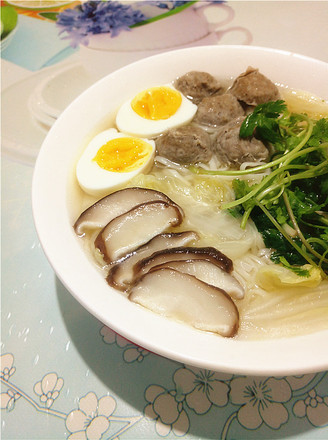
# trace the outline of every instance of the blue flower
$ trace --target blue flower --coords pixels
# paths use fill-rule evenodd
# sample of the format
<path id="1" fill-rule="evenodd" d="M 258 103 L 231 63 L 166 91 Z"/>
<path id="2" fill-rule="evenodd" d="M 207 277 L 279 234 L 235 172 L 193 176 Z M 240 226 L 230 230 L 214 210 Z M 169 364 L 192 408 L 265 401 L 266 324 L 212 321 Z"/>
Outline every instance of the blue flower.
<path id="1" fill-rule="evenodd" d="M 173 9 L 182 6 L 187 3 L 189 3 L 189 1 L 169 1 L 165 2 L 161 1 L 151 1 L 148 3 L 152 4 L 152 5 L 162 9 Z"/>
<path id="2" fill-rule="evenodd" d="M 61 29 L 60 34 L 64 33 L 68 34 L 64 38 L 70 38 L 72 47 L 76 47 L 80 44 L 88 45 L 88 36 L 101 33 L 110 33 L 111 37 L 115 37 L 123 30 L 130 30 L 130 26 L 140 22 L 148 18 L 140 11 L 134 9 L 129 5 L 124 5 L 117 1 L 87 1 L 82 4 L 77 6 L 73 9 L 67 9 L 60 13 L 57 18 L 57 26 Z"/>
<path id="3" fill-rule="evenodd" d="M 111 0 L 105 0 L 101 1 L 86 1 L 72 9 L 67 9 L 57 15 L 57 25 L 60 29 L 60 34 L 67 34 L 62 38 L 71 40 L 71 46 L 76 48 L 79 44 L 88 45 L 89 40 L 88 36 L 103 33 L 108 33 L 112 37 L 116 37 L 122 31 L 129 31 L 131 26 L 135 25 L 151 18 L 146 16 L 142 11 L 144 6 L 153 6 L 163 10 L 171 11 L 176 8 L 189 4 L 193 4 L 193 2 L 187 1 L 147 1 L 135 2 L 133 6 L 125 4 L 122 2 Z M 213 0 L 214 3 L 219 0 Z"/>

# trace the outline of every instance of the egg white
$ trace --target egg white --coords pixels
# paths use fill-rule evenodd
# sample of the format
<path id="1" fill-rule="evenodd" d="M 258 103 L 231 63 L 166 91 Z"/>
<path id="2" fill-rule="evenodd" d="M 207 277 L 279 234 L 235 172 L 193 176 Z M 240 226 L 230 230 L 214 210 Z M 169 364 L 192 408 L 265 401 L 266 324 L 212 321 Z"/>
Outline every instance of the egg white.
<path id="1" fill-rule="evenodd" d="M 101 197 L 107 194 L 109 190 L 115 190 L 121 187 L 133 177 L 142 172 L 147 172 L 153 162 L 155 153 L 155 141 L 142 138 L 152 146 L 152 153 L 144 164 L 137 169 L 129 172 L 116 172 L 108 171 L 102 168 L 93 160 L 100 148 L 110 140 L 121 137 L 132 137 L 127 134 L 118 132 L 115 128 L 111 128 L 102 132 L 95 136 L 87 146 L 77 163 L 76 170 L 76 177 L 81 188 L 88 194 L 94 196 Z"/>
<path id="2" fill-rule="evenodd" d="M 142 137 L 147 136 L 155 136 L 160 134 L 171 128 L 175 128 L 188 123 L 192 120 L 197 110 L 197 106 L 187 99 L 184 95 L 179 92 L 170 84 L 164 85 L 180 93 L 182 100 L 181 104 L 177 111 L 172 116 L 167 119 L 153 120 L 146 119 L 138 115 L 132 108 L 131 103 L 134 97 L 130 99 L 119 108 L 116 118 L 116 125 L 119 130 L 129 134 Z"/>

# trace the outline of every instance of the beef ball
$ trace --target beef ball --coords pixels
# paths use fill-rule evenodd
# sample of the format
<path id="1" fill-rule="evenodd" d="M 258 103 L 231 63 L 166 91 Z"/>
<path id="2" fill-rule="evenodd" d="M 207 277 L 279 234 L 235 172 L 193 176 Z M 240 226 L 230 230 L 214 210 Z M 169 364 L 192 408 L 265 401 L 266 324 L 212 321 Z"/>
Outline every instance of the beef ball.
<path id="1" fill-rule="evenodd" d="M 175 88 L 177 89 L 196 104 L 198 104 L 204 98 L 215 94 L 219 92 L 222 88 L 220 83 L 210 74 L 206 72 L 190 71 L 176 80 L 174 84 Z"/>
<path id="2" fill-rule="evenodd" d="M 279 91 L 275 84 L 257 70 L 249 66 L 247 70 L 236 78 L 232 86 L 228 91 L 239 100 L 248 105 L 255 106 L 269 101 L 273 101 L 280 98 Z"/>
<path id="3" fill-rule="evenodd" d="M 232 168 L 239 168 L 242 163 L 247 162 L 267 161 L 269 157 L 269 151 L 264 143 L 254 137 L 242 138 L 239 135 L 240 128 L 244 118 L 237 118 L 226 125 L 218 129 L 214 138 L 213 145 L 213 150 L 220 162 Z"/>
<path id="4" fill-rule="evenodd" d="M 206 163 L 212 158 L 211 139 L 208 133 L 199 127 L 191 124 L 190 124 L 169 130 L 156 139 L 156 145 L 157 153 L 162 156 L 165 157 L 174 162 L 182 164 L 194 164 L 200 162 Z"/>
<path id="5" fill-rule="evenodd" d="M 244 110 L 242 106 L 236 98 L 231 94 L 223 94 L 221 95 L 217 95 L 205 98 L 201 101 L 199 105 L 195 116 L 193 122 L 197 123 L 201 125 L 212 127 L 219 127 L 226 124 L 237 117 L 241 116 L 245 114 Z"/>

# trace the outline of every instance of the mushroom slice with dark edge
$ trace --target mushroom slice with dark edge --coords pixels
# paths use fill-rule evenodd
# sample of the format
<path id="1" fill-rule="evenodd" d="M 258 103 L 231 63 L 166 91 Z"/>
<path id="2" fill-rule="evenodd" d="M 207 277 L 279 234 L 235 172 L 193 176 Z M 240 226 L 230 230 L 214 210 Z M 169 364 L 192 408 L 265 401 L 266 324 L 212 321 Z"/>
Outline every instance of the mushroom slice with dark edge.
<path id="1" fill-rule="evenodd" d="M 234 276 L 226 272 L 212 262 L 205 260 L 193 260 L 169 261 L 153 268 L 152 270 L 157 270 L 157 268 L 169 268 L 184 273 L 195 276 L 197 279 L 222 289 L 228 293 L 233 299 L 242 299 L 245 293 L 244 289 Z"/>
<path id="2" fill-rule="evenodd" d="M 87 229 L 103 228 L 112 220 L 116 217 L 130 210 L 134 207 L 140 204 L 152 201 L 159 200 L 172 204 L 175 203 L 163 193 L 152 189 L 133 187 L 117 191 L 101 199 L 85 210 L 76 221 L 74 225 L 75 232 L 79 235 L 82 236 Z"/>
<path id="3" fill-rule="evenodd" d="M 190 242 L 198 240 L 198 234 L 192 231 L 187 231 L 179 233 L 166 233 L 157 235 L 144 245 L 141 246 L 129 254 L 123 259 L 109 269 L 107 280 L 108 284 L 120 290 L 126 290 L 130 284 L 134 281 L 134 273 L 133 269 L 135 264 L 139 261 L 150 256 L 157 251 L 171 248 L 179 246 L 184 246 L 190 243 Z"/>
<path id="4" fill-rule="evenodd" d="M 204 331 L 214 332 L 226 337 L 233 337 L 237 332 L 239 324 L 239 314 L 236 306 L 228 294 L 223 290 L 199 280 L 193 276 L 170 269 L 164 268 L 152 271 L 143 276 L 132 288 L 129 295 L 130 300 L 148 309 L 165 317 L 179 321 Z"/>
<path id="5" fill-rule="evenodd" d="M 174 205 L 162 201 L 158 201 L 149 202 L 138 205 L 129 211 L 115 218 L 102 229 L 95 240 L 95 245 L 104 256 L 104 260 L 108 263 L 116 261 L 147 242 L 156 235 L 160 234 L 170 227 L 178 226 L 182 221 L 183 217 L 180 208 Z"/>
<path id="6" fill-rule="evenodd" d="M 156 252 L 149 257 L 139 261 L 134 267 L 135 279 L 137 279 L 149 271 L 154 267 L 172 261 L 201 259 L 210 261 L 214 264 L 219 266 L 223 270 L 229 274 L 233 269 L 233 265 L 232 260 L 218 250 L 212 247 L 178 247 L 176 248 L 168 249 Z"/>

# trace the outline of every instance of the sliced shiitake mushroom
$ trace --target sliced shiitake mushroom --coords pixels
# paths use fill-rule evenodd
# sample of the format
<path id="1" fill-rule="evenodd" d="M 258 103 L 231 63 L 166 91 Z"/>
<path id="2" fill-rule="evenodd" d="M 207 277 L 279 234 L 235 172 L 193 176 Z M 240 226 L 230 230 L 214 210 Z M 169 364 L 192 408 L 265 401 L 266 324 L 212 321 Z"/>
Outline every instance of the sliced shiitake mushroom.
<path id="1" fill-rule="evenodd" d="M 174 204 L 173 205 L 166 202 L 157 200 L 158 201 L 149 202 L 138 205 L 129 211 L 115 218 L 106 225 L 99 233 L 95 241 L 95 245 L 103 255 L 105 261 L 108 263 L 118 260 L 147 242 L 156 235 L 166 231 L 169 227 L 178 226 L 182 221 L 183 217 L 181 213 L 181 209 Z"/>
<path id="2" fill-rule="evenodd" d="M 194 276 L 200 280 L 224 290 L 234 299 L 242 299 L 245 293 L 244 289 L 234 276 L 227 272 L 217 265 L 212 262 L 213 261 L 194 259 L 196 260 L 191 260 L 169 261 L 153 268 L 152 270 L 156 270 L 160 268 L 168 268 L 176 270 L 180 272 L 189 274 Z"/>
<path id="3" fill-rule="evenodd" d="M 168 249 L 156 252 L 149 257 L 141 260 L 135 265 L 134 269 L 135 277 L 136 279 L 148 272 L 154 267 L 170 261 L 201 259 L 207 260 L 218 266 L 227 273 L 230 273 L 233 269 L 233 265 L 232 260 L 218 250 L 212 247 L 178 247 L 176 248 Z"/>
<path id="4" fill-rule="evenodd" d="M 112 220 L 116 217 L 130 210 L 137 205 L 148 202 L 157 200 L 161 200 L 171 204 L 175 204 L 172 200 L 163 193 L 155 190 L 145 188 L 133 187 L 119 190 L 101 199 L 85 210 L 76 221 L 74 225 L 75 232 L 80 236 L 84 235 L 85 231 L 89 229 L 103 228 Z"/>
<path id="5" fill-rule="evenodd" d="M 226 337 L 233 337 L 237 332 L 239 325 L 239 314 L 236 306 L 228 294 L 223 290 L 203 282 L 191 275 L 179 272 L 172 269 L 164 268 L 149 272 L 141 278 L 131 289 L 129 296 L 130 300 L 148 309 L 165 317 L 179 321 L 204 331 L 214 332 Z"/>
<path id="6" fill-rule="evenodd" d="M 186 231 L 179 233 L 170 233 L 158 234 L 147 243 L 141 246 L 129 254 L 118 263 L 110 268 L 108 273 L 107 282 L 112 286 L 120 290 L 124 290 L 134 281 L 134 275 L 133 266 L 139 261 L 150 256 L 154 253 L 162 250 L 180 246 L 184 246 L 190 243 L 190 242 L 198 240 L 198 234 L 192 231 Z"/>

